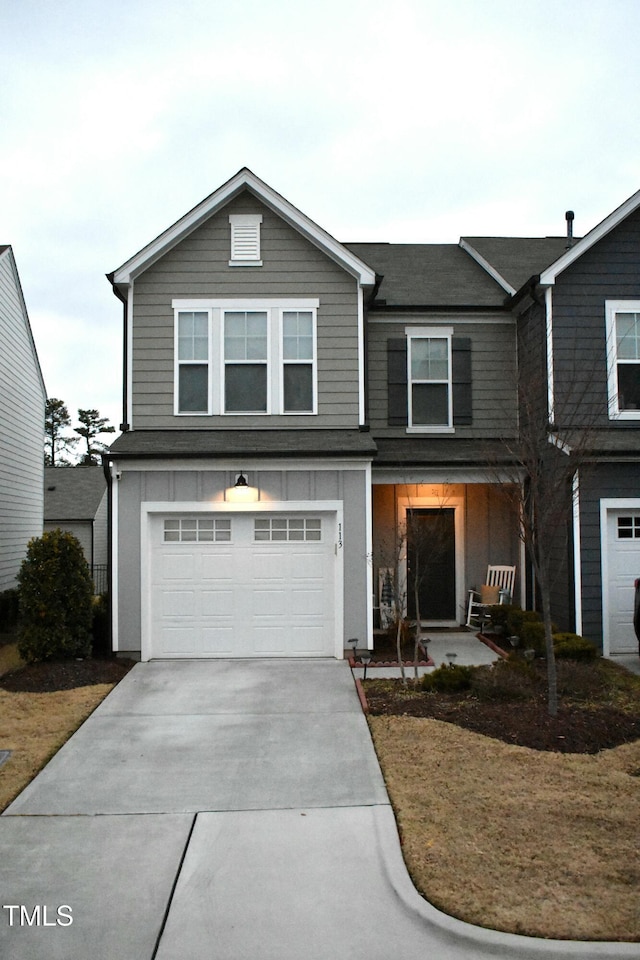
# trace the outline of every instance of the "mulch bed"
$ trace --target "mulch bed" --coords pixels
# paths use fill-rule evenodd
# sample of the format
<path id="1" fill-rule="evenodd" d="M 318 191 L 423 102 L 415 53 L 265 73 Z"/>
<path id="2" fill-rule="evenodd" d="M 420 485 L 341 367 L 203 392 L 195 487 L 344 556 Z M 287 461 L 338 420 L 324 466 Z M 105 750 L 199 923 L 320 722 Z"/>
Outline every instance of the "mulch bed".
<path id="1" fill-rule="evenodd" d="M 549 717 L 545 702 L 486 702 L 463 694 L 417 693 L 407 696 L 399 684 L 385 684 L 378 688 L 366 682 L 365 691 L 370 714 L 425 717 L 448 722 L 507 743 L 539 750 L 567 753 L 594 753 L 640 739 L 640 710 L 634 714 L 610 706 L 562 705 L 556 719 Z"/>
<path id="2" fill-rule="evenodd" d="M 82 660 L 71 660 L 40 662 L 28 665 L 15 672 L 0 678 L 0 689 L 13 692 L 26 692 L 39 693 L 73 689 L 77 687 L 101 684 L 114 684 L 120 681 L 133 665 L 134 661 L 117 659 L 98 659 L 90 658 Z"/>

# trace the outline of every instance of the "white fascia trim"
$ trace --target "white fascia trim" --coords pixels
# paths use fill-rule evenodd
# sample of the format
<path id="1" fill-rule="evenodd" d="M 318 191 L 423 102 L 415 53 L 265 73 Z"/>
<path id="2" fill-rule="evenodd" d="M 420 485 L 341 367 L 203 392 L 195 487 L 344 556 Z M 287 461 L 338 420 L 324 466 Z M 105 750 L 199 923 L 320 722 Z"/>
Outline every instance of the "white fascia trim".
<path id="1" fill-rule="evenodd" d="M 127 399 L 126 422 L 131 430 L 133 428 L 133 330 L 134 298 L 134 283 L 132 282 L 127 291 L 127 367 L 125 374 L 127 381 Z"/>
<path id="2" fill-rule="evenodd" d="M 373 516 L 372 493 L 372 467 L 370 462 L 366 467 L 365 494 L 366 554 L 367 559 L 366 568 L 366 581 L 367 599 L 366 612 L 367 635 L 365 639 L 365 649 L 373 649 L 373 616 L 374 594 L 373 565 Z"/>
<path id="3" fill-rule="evenodd" d="M 540 275 L 540 283 L 545 286 L 554 284 L 558 276 L 585 252 L 617 226 L 640 206 L 640 189 L 609 215 L 557 260 Z"/>
<path id="4" fill-rule="evenodd" d="M 460 238 L 459 244 L 460 248 L 470 255 L 510 296 L 516 295 L 516 288 L 512 287 L 492 265 L 464 238 Z"/>
<path id="5" fill-rule="evenodd" d="M 582 636 L 583 622 L 582 593 L 581 559 L 582 559 L 581 538 L 580 495 L 580 483 L 579 470 L 575 471 L 572 484 L 572 512 L 573 534 L 574 592 L 575 633 Z"/>
<path id="6" fill-rule="evenodd" d="M 118 563 L 119 541 L 118 533 L 119 511 L 118 491 L 119 481 L 119 476 L 114 464 L 110 462 L 109 467 L 111 478 L 111 601 L 112 644 L 114 653 L 120 649 L 119 642 L 119 570 Z"/>
<path id="7" fill-rule="evenodd" d="M 362 287 L 358 284 L 357 289 L 358 319 L 358 367 L 359 389 L 359 425 L 363 426 L 366 422 L 365 387 L 365 379 L 366 375 L 365 364 L 365 338 L 364 315 L 364 295 Z"/>
<path id="8" fill-rule="evenodd" d="M 237 473 L 241 469 L 246 473 L 254 473 L 278 471 L 284 472 L 293 471 L 297 472 L 344 471 L 365 471 L 371 465 L 371 458 L 367 457 L 357 460 L 333 458 L 319 459 L 305 459 L 293 453 L 289 459 L 250 458 L 240 455 L 219 460 L 205 457 L 197 458 L 130 459 L 126 458 L 118 464 L 118 470 L 121 474 L 135 472 L 186 472 L 201 471 L 218 473 L 233 472 Z M 112 461 L 118 463 L 117 454 Z"/>
<path id="9" fill-rule="evenodd" d="M 171 300 L 173 310 L 203 310 L 210 309 L 258 311 L 272 308 L 306 310 L 318 309 L 321 301 L 316 297 L 287 298 L 266 296 L 257 298 L 175 298 Z"/>
<path id="10" fill-rule="evenodd" d="M 346 270 L 358 279 L 362 285 L 371 286 L 375 284 L 375 272 L 340 243 L 296 208 L 249 170 L 245 167 L 233 177 L 120 267 L 114 273 L 114 284 L 128 284 L 222 207 L 247 186 L 262 202 Z"/>
<path id="11" fill-rule="evenodd" d="M 548 423 L 554 423 L 555 413 L 555 393 L 554 370 L 553 337 L 553 317 L 552 288 L 548 287 L 545 291 L 545 311 L 547 368 L 548 418 Z"/>

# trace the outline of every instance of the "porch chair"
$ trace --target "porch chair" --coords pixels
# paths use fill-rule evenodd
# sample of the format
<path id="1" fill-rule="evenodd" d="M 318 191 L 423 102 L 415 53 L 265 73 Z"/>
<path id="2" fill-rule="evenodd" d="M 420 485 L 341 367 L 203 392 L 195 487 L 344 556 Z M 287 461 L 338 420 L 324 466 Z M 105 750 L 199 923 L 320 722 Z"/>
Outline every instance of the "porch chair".
<path id="1" fill-rule="evenodd" d="M 472 627 L 472 619 L 480 622 L 491 619 L 486 612 L 489 607 L 496 604 L 511 603 L 515 580 L 516 566 L 508 566 L 502 565 L 496 566 L 488 565 L 486 580 L 480 590 L 470 589 L 469 594 L 466 627 Z"/>

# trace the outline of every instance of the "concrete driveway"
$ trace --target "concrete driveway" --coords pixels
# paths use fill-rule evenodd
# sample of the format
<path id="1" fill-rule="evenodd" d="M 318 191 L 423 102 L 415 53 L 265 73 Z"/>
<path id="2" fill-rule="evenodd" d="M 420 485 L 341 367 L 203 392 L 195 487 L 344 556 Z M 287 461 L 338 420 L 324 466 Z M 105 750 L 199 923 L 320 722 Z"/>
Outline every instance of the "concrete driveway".
<path id="1" fill-rule="evenodd" d="M 560 943 L 503 935 L 469 926 L 439 913 L 415 893 L 404 868 L 393 816 L 347 663 L 334 661 L 155 661 L 137 665 L 0 818 L 0 956 L 18 960 L 259 960 L 333 960 L 337 958 L 466 960 L 483 957 L 637 957 L 637 945 Z"/>

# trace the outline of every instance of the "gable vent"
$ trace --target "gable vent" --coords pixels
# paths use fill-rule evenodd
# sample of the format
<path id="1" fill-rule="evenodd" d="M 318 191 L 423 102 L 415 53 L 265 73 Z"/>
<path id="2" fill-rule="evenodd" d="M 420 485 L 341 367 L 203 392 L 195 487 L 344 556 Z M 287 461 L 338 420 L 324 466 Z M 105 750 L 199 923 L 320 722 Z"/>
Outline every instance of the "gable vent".
<path id="1" fill-rule="evenodd" d="M 231 227 L 231 258 L 229 262 L 230 266 L 247 265 L 255 266 L 261 265 L 260 234 L 260 225 L 262 221 L 262 215 L 232 215 L 228 217 Z"/>

